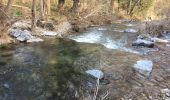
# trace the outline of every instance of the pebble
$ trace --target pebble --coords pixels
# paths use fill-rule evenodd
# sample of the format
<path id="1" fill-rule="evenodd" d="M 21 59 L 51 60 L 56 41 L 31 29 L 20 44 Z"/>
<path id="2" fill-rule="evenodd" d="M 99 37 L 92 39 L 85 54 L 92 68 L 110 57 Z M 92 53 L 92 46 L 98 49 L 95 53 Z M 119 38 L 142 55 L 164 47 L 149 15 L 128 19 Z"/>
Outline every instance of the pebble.
<path id="1" fill-rule="evenodd" d="M 5 83 L 3 86 L 8 89 L 9 89 L 9 84 Z"/>

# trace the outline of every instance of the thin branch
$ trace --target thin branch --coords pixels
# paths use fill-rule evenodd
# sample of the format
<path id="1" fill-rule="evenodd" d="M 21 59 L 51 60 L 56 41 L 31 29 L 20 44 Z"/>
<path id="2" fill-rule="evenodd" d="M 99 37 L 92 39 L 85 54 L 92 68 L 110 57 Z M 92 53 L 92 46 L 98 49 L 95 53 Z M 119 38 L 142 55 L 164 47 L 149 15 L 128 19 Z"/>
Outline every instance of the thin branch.
<path id="1" fill-rule="evenodd" d="M 10 19 L 10 18 L 1 7 L 0 10 L 0 14 L 1 12 L 5 20 L 6 19 Z"/>

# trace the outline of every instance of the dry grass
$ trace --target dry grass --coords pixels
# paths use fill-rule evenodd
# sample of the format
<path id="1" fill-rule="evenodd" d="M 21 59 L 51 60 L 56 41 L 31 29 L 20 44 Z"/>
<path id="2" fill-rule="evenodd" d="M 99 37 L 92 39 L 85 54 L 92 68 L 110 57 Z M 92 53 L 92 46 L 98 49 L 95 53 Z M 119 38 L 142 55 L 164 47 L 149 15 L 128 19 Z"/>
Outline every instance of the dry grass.
<path id="1" fill-rule="evenodd" d="M 148 34 L 155 37 L 161 37 L 163 33 L 170 30 L 170 19 L 168 18 L 165 19 L 156 21 L 151 21 L 145 22 L 145 23 L 142 27 L 142 24 L 140 28 L 140 33 L 141 33 L 144 34 L 142 33 Z"/>

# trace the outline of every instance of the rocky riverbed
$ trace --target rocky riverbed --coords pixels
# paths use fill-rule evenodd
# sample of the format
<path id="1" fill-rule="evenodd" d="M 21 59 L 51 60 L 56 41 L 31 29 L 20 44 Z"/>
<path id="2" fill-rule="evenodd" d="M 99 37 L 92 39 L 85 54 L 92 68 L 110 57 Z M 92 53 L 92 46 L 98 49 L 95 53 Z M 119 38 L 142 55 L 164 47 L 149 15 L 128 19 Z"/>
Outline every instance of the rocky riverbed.
<path id="1" fill-rule="evenodd" d="M 154 48 L 149 48 L 142 46 L 132 47 L 132 43 L 136 40 L 138 30 L 135 23 L 119 23 L 96 27 L 92 27 L 87 30 L 75 35 L 70 36 L 66 38 L 43 38 L 44 42 L 27 44 L 23 43 L 0 49 L 0 100 L 25 100 L 29 99 L 34 100 L 76 100 L 74 99 L 82 100 L 84 99 L 91 100 L 95 97 L 94 93 L 96 93 L 97 99 L 116 100 L 166 100 L 170 99 L 170 73 L 169 67 L 170 63 L 169 43 L 154 43 Z"/>

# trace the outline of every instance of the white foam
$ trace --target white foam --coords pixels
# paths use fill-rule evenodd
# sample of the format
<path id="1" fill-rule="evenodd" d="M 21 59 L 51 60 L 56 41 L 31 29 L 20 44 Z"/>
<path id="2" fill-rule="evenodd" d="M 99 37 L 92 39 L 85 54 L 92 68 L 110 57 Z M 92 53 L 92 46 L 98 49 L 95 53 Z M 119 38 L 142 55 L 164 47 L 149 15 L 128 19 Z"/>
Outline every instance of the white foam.
<path id="1" fill-rule="evenodd" d="M 104 45 L 106 48 L 111 49 L 118 49 L 122 51 L 130 52 L 133 53 L 138 54 L 140 53 L 136 51 L 129 48 L 126 48 L 125 45 L 127 42 L 127 40 L 123 38 L 119 40 L 115 41 L 109 36 L 106 35 L 101 32 L 93 31 L 91 32 L 82 34 L 78 36 L 71 37 L 70 39 L 74 40 L 78 42 L 93 43 L 98 43 Z"/>
<path id="2" fill-rule="evenodd" d="M 82 42 L 91 43 L 99 43 L 99 42 L 102 37 L 101 38 L 102 34 L 99 32 L 100 33 L 93 32 L 89 32 L 91 33 L 85 33 L 85 34 L 74 37 L 69 38 L 72 39 L 78 42 Z"/>

